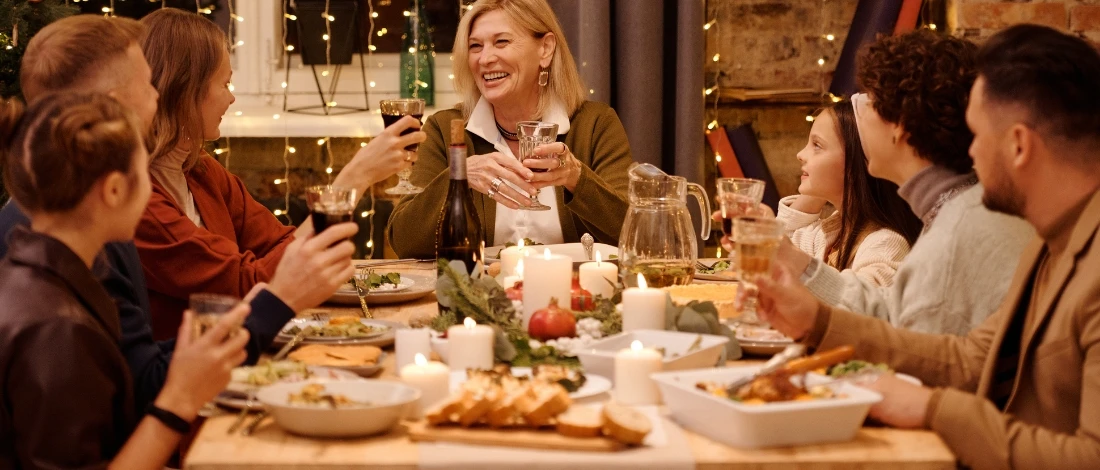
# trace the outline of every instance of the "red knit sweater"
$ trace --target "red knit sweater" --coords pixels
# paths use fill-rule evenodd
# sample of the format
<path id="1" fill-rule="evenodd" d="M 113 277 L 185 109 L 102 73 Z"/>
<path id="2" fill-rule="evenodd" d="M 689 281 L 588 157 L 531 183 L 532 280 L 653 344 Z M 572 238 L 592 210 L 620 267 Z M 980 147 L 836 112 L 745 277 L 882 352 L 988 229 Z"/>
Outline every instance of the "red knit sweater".
<path id="1" fill-rule="evenodd" d="M 154 178 L 152 196 L 134 237 L 148 284 L 154 336 L 159 340 L 175 338 L 190 294 L 206 292 L 244 297 L 255 284 L 270 280 L 287 246 L 293 239 L 293 227 L 284 226 L 269 211 L 250 196 L 241 180 L 208 155 L 204 155 L 198 165 L 186 174 L 187 183 L 205 227 L 198 227 L 190 220 L 172 197 Z"/>

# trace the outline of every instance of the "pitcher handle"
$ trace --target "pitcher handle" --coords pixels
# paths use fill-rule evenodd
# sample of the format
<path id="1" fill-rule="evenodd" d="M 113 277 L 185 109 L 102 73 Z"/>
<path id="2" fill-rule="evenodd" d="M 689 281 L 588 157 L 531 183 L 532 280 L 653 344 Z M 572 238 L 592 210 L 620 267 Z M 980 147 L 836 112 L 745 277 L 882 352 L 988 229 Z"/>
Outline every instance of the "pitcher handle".
<path id="1" fill-rule="evenodd" d="M 711 208 L 709 204 L 709 199 L 703 187 L 694 183 L 688 183 L 687 188 L 688 194 L 694 196 L 697 200 L 701 211 L 701 236 L 702 240 L 708 240 L 711 233 Z"/>

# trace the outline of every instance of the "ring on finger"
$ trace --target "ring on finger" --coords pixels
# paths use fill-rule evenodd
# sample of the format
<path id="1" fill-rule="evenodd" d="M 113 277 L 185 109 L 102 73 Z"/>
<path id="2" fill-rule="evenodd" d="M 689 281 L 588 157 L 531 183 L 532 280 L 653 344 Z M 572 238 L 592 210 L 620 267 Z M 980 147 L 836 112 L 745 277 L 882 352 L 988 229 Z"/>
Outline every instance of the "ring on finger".
<path id="1" fill-rule="evenodd" d="M 497 191 L 499 190 L 499 188 L 503 182 L 502 178 L 496 177 L 498 178 L 494 178 L 491 182 L 491 186 L 492 190 Z"/>
<path id="2" fill-rule="evenodd" d="M 565 158 L 559 155 L 557 158 L 559 164 L 557 168 L 559 169 L 565 166 L 566 163 Z"/>
<path id="3" fill-rule="evenodd" d="M 568 151 L 568 146 L 564 143 L 562 143 L 563 147 L 563 149 L 562 151 L 555 154 L 556 155 L 560 157 L 567 153 Z"/>
<path id="4" fill-rule="evenodd" d="M 495 196 L 497 193 L 494 189 L 490 188 L 487 192 L 488 197 L 495 200 Z"/>
<path id="5" fill-rule="evenodd" d="M 410 162 L 412 158 L 412 154 L 411 153 L 407 153 L 404 159 L 406 162 Z"/>

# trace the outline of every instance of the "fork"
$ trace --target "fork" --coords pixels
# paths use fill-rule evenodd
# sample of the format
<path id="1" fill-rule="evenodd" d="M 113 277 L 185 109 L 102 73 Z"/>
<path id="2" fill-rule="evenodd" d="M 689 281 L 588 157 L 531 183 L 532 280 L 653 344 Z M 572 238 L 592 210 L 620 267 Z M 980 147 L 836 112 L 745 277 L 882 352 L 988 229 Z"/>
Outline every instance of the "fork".
<path id="1" fill-rule="evenodd" d="M 373 317 L 369 310 L 366 300 L 366 296 L 369 291 L 369 285 L 366 293 L 360 283 L 362 278 L 367 278 L 369 283 L 369 276 L 374 273 L 374 270 L 365 266 L 359 268 L 359 275 L 354 278 L 352 283 L 356 290 L 360 303 L 362 313 L 361 317 L 369 319 Z"/>
<path id="2" fill-rule="evenodd" d="M 256 418 L 252 423 L 247 426 L 246 425 L 240 433 L 244 436 L 250 436 L 263 421 L 268 417 L 269 413 L 267 410 L 264 410 L 259 413 Z"/>

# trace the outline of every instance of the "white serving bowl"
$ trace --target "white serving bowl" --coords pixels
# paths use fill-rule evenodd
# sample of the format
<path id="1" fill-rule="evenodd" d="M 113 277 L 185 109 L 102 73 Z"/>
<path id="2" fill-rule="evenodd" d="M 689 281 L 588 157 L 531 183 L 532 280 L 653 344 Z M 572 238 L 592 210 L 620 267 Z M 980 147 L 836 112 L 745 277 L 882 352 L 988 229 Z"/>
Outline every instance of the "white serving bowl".
<path id="1" fill-rule="evenodd" d="M 695 387 L 698 382 L 705 381 L 728 383 L 757 371 L 761 366 L 706 369 L 653 374 L 673 419 L 685 428 L 719 442 L 737 448 L 758 448 L 840 442 L 852 440 L 861 427 L 872 405 L 882 400 L 882 395 L 846 382 L 835 385 L 834 391 L 845 396 L 836 398 L 749 405 L 711 395 Z"/>
<path id="2" fill-rule="evenodd" d="M 637 330 L 610 336 L 594 342 L 588 347 L 577 354 L 585 371 L 613 379 L 615 375 L 614 360 L 617 353 L 623 349 L 629 349 L 632 341 L 639 340 L 645 348 L 665 348 L 666 354 L 663 363 L 662 371 L 670 371 L 710 367 L 715 366 L 722 354 L 730 338 L 722 336 L 659 330 Z M 685 353 L 700 335 L 702 338 L 700 348 L 690 353 Z M 670 357 L 675 353 L 681 354 L 676 357 Z"/>
<path id="3" fill-rule="evenodd" d="M 264 404 L 273 416 L 277 424 L 292 433 L 312 437 L 355 437 L 384 433 L 397 425 L 406 414 L 410 406 L 420 398 L 421 392 L 417 389 L 399 382 L 375 380 L 337 381 L 312 380 L 303 382 L 275 384 L 261 389 L 256 398 Z M 366 406 L 331 408 L 287 404 L 289 394 L 296 393 L 310 383 L 323 383 L 327 393 L 344 395 L 354 401 L 370 403 Z"/>

